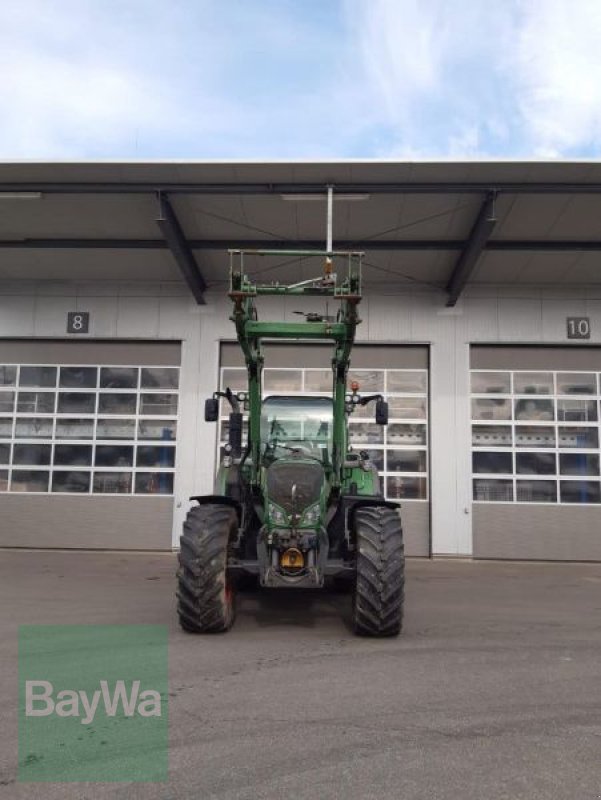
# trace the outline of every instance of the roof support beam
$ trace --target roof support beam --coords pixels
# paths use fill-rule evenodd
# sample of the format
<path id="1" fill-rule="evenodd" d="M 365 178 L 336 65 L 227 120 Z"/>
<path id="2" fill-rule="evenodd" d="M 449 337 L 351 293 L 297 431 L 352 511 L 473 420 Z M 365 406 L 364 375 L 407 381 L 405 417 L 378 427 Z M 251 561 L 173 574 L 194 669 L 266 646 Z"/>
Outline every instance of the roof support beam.
<path id="1" fill-rule="evenodd" d="M 494 192 L 490 192 L 481 207 L 464 248 L 458 258 L 446 288 L 449 295 L 446 306 L 451 307 L 455 305 L 461 293 L 472 275 L 477 263 L 496 224 L 495 209 L 496 196 Z"/>
<path id="2" fill-rule="evenodd" d="M 159 193 L 158 197 L 159 205 L 159 215 L 156 221 L 165 239 L 166 244 L 176 260 L 177 264 L 198 305 L 205 305 L 204 294 L 206 283 L 199 268 L 194 255 L 187 240 L 176 215 L 167 196 Z"/>
<path id="3" fill-rule="evenodd" d="M 316 194 L 326 194 L 327 183 L 255 183 L 235 182 L 213 183 L 83 182 L 66 182 L 0 182 L 0 194 L 25 193 L 89 195 L 100 194 L 171 194 L 243 196 L 249 195 Z M 480 194 L 490 192 L 533 195 L 538 194 L 601 194 L 601 183 L 545 182 L 439 182 L 345 182 L 333 184 L 337 193 L 352 194 Z"/>
<path id="4" fill-rule="evenodd" d="M 163 239 L 134 239 L 112 238 L 99 239 L 77 238 L 26 238 L 22 239 L 0 240 L 0 249 L 73 249 L 160 250 L 168 249 L 168 243 Z M 601 240 L 502 240 L 496 239 L 485 244 L 484 251 L 508 252 L 601 252 Z M 373 239 L 362 242 L 355 240 L 337 240 L 336 244 L 342 249 L 356 249 L 374 252 L 381 251 L 463 251 L 467 243 L 463 240 L 395 240 Z M 229 249 L 256 249 L 297 250 L 301 251 L 313 249 L 322 250 L 323 240 L 295 240 L 293 247 L 289 241 L 266 239 L 205 239 L 199 240 L 187 239 L 190 250 L 209 250 L 225 252 Z"/>

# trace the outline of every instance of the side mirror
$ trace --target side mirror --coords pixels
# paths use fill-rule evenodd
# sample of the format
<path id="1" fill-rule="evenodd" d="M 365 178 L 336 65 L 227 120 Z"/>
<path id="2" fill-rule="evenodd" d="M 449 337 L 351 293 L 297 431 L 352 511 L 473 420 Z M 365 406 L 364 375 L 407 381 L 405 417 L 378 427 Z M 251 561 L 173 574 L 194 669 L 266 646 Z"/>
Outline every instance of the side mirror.
<path id="1" fill-rule="evenodd" d="M 205 402 L 205 414 L 204 414 L 206 422 L 215 422 L 218 420 L 219 412 L 219 403 L 218 399 L 214 398 L 208 398 Z"/>
<path id="2" fill-rule="evenodd" d="M 375 417 L 376 424 L 381 425 L 387 425 L 389 418 L 389 410 L 388 403 L 381 399 L 376 402 Z"/>

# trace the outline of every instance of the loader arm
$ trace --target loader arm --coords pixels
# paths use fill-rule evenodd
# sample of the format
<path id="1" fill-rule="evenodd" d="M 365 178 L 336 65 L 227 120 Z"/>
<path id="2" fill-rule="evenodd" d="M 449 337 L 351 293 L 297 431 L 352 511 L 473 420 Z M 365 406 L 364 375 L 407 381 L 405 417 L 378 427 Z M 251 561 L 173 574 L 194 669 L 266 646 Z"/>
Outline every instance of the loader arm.
<path id="1" fill-rule="evenodd" d="M 332 487 L 339 489 L 342 479 L 342 467 L 346 451 L 345 403 L 347 374 L 357 326 L 360 322 L 356 308 L 361 299 L 361 263 L 362 253 L 342 251 L 237 251 L 230 251 L 230 296 L 234 305 L 232 319 L 235 324 L 238 340 L 244 355 L 248 374 L 250 483 L 253 488 L 258 487 L 260 478 L 261 444 L 260 426 L 262 391 L 262 375 L 264 360 L 262 346 L 264 340 L 315 341 L 331 341 L 335 347 L 332 360 L 334 419 L 332 465 Z M 317 279 L 290 285 L 276 284 L 258 284 L 250 281 L 243 271 L 244 255 L 250 253 L 257 255 L 288 255 L 323 256 L 325 260 L 324 274 Z M 258 296 L 305 296 L 329 298 L 340 303 L 335 321 L 320 318 L 315 315 L 303 322 L 259 322 L 255 300 Z M 345 275 L 341 279 L 332 270 L 333 261 L 346 263 Z"/>

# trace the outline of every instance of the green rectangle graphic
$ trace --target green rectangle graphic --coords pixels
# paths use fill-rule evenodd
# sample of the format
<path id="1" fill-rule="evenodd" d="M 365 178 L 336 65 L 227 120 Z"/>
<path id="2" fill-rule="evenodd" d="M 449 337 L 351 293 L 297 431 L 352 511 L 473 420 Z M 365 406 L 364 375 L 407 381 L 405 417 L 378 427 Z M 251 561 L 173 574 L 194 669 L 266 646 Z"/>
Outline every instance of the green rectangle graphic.
<path id="1" fill-rule="evenodd" d="M 166 625 L 28 625 L 19 627 L 19 781 L 92 781 L 96 782 L 141 781 L 165 781 L 168 777 L 168 642 Z"/>

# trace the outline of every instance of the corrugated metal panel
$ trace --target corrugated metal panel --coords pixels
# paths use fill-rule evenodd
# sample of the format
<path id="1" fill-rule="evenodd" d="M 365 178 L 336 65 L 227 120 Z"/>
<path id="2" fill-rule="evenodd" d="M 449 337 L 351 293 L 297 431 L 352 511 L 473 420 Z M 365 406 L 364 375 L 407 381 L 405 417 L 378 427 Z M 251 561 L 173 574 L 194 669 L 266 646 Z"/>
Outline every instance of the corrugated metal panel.
<path id="1" fill-rule="evenodd" d="M 52 496 L 3 494 L 0 498 L 0 510 L 2 521 L 0 528 L 0 547 L 69 548 L 171 550 L 173 498 L 151 497 Z"/>
<path id="2" fill-rule="evenodd" d="M 355 344 L 352 356 L 352 367 L 356 369 L 383 368 L 428 369 L 428 348 L 424 346 L 399 345 L 375 345 Z M 332 346 L 325 344 L 308 344 L 302 345 L 267 343 L 264 347 L 266 367 L 287 367 L 294 366 L 312 368 L 331 368 Z M 221 366 L 234 367 L 243 367 L 245 363 L 238 343 L 222 342 L 221 347 Z"/>
<path id="3" fill-rule="evenodd" d="M 471 346 L 470 351 L 470 365 L 472 369 L 488 369 L 492 370 L 501 369 L 524 370 L 601 370 L 601 348 L 593 346 L 582 346 L 564 347 L 542 346 L 534 347 L 524 346 L 520 347 L 492 346 Z"/>
<path id="4" fill-rule="evenodd" d="M 45 339 L 0 339 L 0 362 L 5 363 L 94 365 L 99 364 L 120 365 L 118 364 L 147 366 L 180 365 L 180 344 L 176 342 L 124 342 L 55 340 Z"/>
<path id="5" fill-rule="evenodd" d="M 592 506 L 570 507 L 552 505 L 546 506 L 499 504 L 477 504 L 473 508 L 473 524 L 474 558 L 562 560 L 567 561 L 601 561 L 601 508 Z"/>

